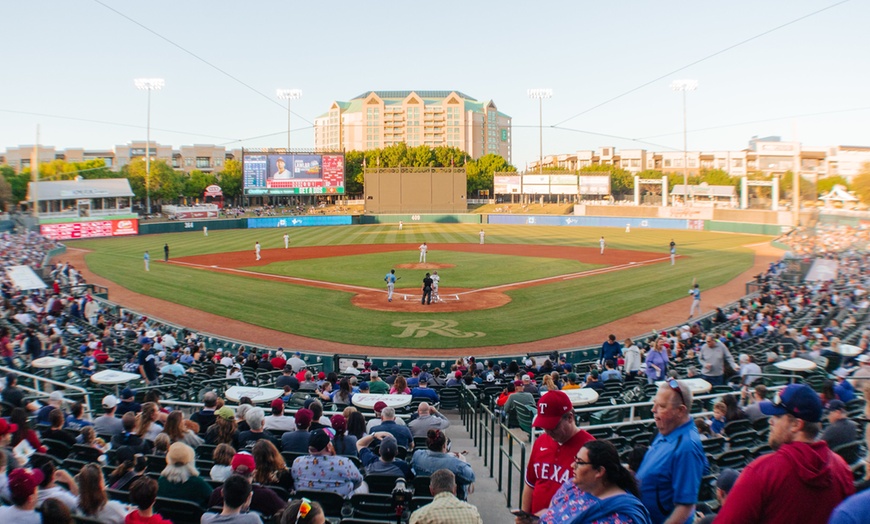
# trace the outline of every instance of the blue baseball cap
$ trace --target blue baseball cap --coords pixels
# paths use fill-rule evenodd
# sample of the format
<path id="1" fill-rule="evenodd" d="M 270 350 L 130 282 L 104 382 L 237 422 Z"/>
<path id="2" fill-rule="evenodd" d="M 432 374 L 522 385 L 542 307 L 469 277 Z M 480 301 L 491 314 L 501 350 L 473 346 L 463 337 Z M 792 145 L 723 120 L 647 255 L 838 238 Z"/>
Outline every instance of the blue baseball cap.
<path id="1" fill-rule="evenodd" d="M 801 384 L 791 384 L 778 392 L 772 401 L 763 401 L 758 404 L 762 413 L 769 416 L 779 416 L 788 414 L 808 422 L 817 422 L 821 420 L 823 408 L 821 400 L 818 394 L 808 386 Z"/>

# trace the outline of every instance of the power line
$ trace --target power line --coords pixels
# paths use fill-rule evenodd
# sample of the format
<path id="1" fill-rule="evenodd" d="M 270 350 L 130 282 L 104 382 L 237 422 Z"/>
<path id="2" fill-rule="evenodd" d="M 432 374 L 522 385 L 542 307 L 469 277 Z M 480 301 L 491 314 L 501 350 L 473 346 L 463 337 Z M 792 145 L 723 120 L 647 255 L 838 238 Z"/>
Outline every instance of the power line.
<path id="1" fill-rule="evenodd" d="M 281 108 L 287 110 L 285 106 L 276 101 L 272 97 L 261 92 L 252 86 L 223 69 L 166 37 L 129 16 L 106 4 L 100 0 L 93 1 L 124 18 L 182 51 L 229 78 Z M 291 110 L 291 113 L 308 123 L 313 125 L 313 123 L 303 116 Z"/>
<path id="2" fill-rule="evenodd" d="M 679 72 L 701 63 L 774 32 L 791 25 L 846 3 L 851 0 L 843 0 L 805 15 L 745 39 L 669 72 L 613 97 L 593 106 L 557 123 L 555 126 L 558 126 L 601 107 L 650 85 L 665 79 Z"/>
<path id="3" fill-rule="evenodd" d="M 655 147 L 678 151 L 681 151 L 682 149 L 643 140 L 643 139 L 632 138 L 609 134 L 590 131 L 578 129 L 561 127 L 557 125 L 549 126 L 551 129 L 567 131 L 585 134 L 600 136 L 631 142 L 650 145 Z"/>

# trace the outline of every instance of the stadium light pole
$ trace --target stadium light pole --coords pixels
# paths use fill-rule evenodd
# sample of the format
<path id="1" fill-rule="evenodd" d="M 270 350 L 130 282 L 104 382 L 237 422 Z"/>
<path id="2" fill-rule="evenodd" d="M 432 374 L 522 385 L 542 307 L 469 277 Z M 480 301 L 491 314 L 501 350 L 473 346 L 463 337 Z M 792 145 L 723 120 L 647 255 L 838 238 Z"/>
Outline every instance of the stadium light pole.
<path id="1" fill-rule="evenodd" d="M 287 100 L 287 148 L 289 153 L 291 137 L 290 139 L 291 127 L 290 123 L 291 119 L 291 100 L 299 100 L 302 96 L 302 90 L 298 89 L 277 89 L 276 94 L 279 99 Z"/>
<path id="2" fill-rule="evenodd" d="M 689 91 L 695 91 L 698 86 L 698 81 L 690 79 L 675 80 L 671 84 L 672 91 L 678 91 L 682 92 L 683 111 L 683 148 L 684 156 L 683 160 L 684 188 L 684 204 L 689 205 L 687 177 L 688 166 L 687 165 L 687 130 L 686 93 Z"/>
<path id="3" fill-rule="evenodd" d="M 542 105 L 543 99 L 548 99 L 552 97 L 554 91 L 550 88 L 533 88 L 527 90 L 528 97 L 532 99 L 539 99 L 539 173 L 542 173 L 543 158 L 542 119 Z"/>
<path id="4" fill-rule="evenodd" d="M 161 90 L 165 84 L 165 80 L 161 78 L 139 78 L 134 80 L 134 84 L 138 89 L 147 91 L 147 117 L 146 148 L 145 154 L 146 162 L 146 214 L 151 215 L 150 188 L 150 108 L 151 92 Z"/>

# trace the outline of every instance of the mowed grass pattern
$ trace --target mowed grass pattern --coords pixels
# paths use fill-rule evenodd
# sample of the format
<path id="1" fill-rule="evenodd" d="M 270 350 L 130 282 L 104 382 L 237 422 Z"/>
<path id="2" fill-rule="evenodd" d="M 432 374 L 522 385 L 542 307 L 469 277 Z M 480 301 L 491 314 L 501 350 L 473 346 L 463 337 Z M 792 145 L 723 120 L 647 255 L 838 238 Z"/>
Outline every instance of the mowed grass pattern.
<path id="1" fill-rule="evenodd" d="M 686 296 L 694 277 L 704 290 L 729 282 L 752 264 L 752 253 L 742 245 L 769 241 L 768 237 L 688 231 L 635 230 L 626 235 L 621 229 L 531 226 L 485 226 L 487 243 L 529 245 L 529 255 L 534 255 L 534 245 L 598 246 L 598 238 L 604 234 L 608 248 L 661 252 L 666 257 L 668 244 L 673 237 L 682 256 L 673 267 L 665 263 L 508 291 L 512 302 L 498 309 L 457 313 L 412 313 L 368 311 L 351 306 L 352 294 L 162 264 L 162 246 L 168 242 L 172 257 L 239 251 L 252 251 L 256 240 L 266 249 L 283 248 L 282 236 L 286 230 L 291 236 L 291 246 L 397 243 L 409 243 L 409 252 L 404 252 L 277 263 L 256 270 L 382 288 L 384 275 L 393 264 L 416 262 L 419 243 L 477 243 L 480 226 L 460 224 L 407 224 L 401 233 L 395 225 L 385 225 L 281 229 L 209 231 L 209 238 L 197 232 L 69 242 L 69 246 L 93 250 L 86 258 L 90 270 L 136 292 L 269 328 L 305 336 L 363 346 L 407 348 L 458 348 L 516 343 L 543 339 L 591 328 Z M 591 267 L 576 261 L 432 251 L 430 261 L 452 260 L 458 267 L 444 270 L 446 286 L 480 288 L 489 282 L 522 281 L 540 275 L 571 273 Z M 445 327 L 421 335 L 399 338 L 414 322 Z M 422 271 L 397 272 L 407 275 L 398 286 L 417 287 Z M 152 255 L 151 273 L 144 272 L 142 257 L 146 248 Z M 185 319 L 166 319 L 183 324 Z M 715 306 L 704 302 L 705 310 Z"/>

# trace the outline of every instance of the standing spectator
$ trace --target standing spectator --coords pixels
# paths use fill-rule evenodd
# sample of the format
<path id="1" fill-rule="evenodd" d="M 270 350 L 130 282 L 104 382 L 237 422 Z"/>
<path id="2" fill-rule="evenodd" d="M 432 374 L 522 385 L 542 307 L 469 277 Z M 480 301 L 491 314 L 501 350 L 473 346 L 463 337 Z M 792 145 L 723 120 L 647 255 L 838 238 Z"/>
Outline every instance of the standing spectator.
<path id="1" fill-rule="evenodd" d="M 659 434 L 655 437 L 637 473 L 641 488 L 641 500 L 649 511 L 653 524 L 691 522 L 694 515 L 694 508 L 704 472 L 708 466 L 701 440 L 690 415 L 690 408 L 693 398 L 690 388 L 683 382 L 671 379 L 659 387 L 654 401 L 653 412 Z"/>
<path id="2" fill-rule="evenodd" d="M 762 412 L 771 417 L 771 430 L 767 441 L 776 452 L 758 457 L 743 470 L 716 519 L 722 522 L 759 523 L 825 523 L 836 506 L 855 491 L 851 470 L 841 457 L 832 452 L 824 441 L 817 441 L 822 413 L 822 405 L 819 397 L 808 385 L 792 384 L 781 390 L 773 402 L 767 401 L 761 403 Z"/>
<path id="3" fill-rule="evenodd" d="M 146 337 L 141 341 L 142 347 L 137 356 L 138 364 L 138 371 L 147 385 L 157 385 L 159 381 L 159 376 L 157 368 L 158 357 L 153 350 L 152 345 L 153 341 Z"/>
<path id="4" fill-rule="evenodd" d="M 870 489 L 866 489 L 861 492 L 851 496 L 839 505 L 835 509 L 827 524 L 859 524 L 866 520 L 868 508 L 870 508 Z"/>
<path id="5" fill-rule="evenodd" d="M 442 430 L 447 428 L 450 424 L 449 420 L 434 407 L 425 402 L 421 402 L 417 409 L 418 418 L 408 423 L 408 428 L 414 437 L 423 436 L 427 436 L 429 429 L 437 429 Z"/>
<path id="6" fill-rule="evenodd" d="M 627 377 L 632 378 L 637 377 L 641 369 L 641 355 L 639 347 L 633 343 L 632 339 L 628 338 L 624 342 L 623 353 L 625 362 L 624 365 L 624 370 Z"/>
<path id="7" fill-rule="evenodd" d="M 606 360 L 612 360 L 615 362 L 622 354 L 622 346 L 617 342 L 615 334 L 610 334 L 607 339 L 602 345 L 599 355 L 599 365 L 603 366 Z"/>
<path id="8" fill-rule="evenodd" d="M 647 354 L 645 365 L 645 374 L 649 385 L 664 379 L 667 375 L 667 370 L 669 363 L 668 352 L 668 346 L 664 338 L 660 337 L 655 341 L 654 345 Z"/>
<path id="9" fill-rule="evenodd" d="M 172 524 L 172 522 L 163 518 L 158 514 L 153 512 L 153 507 L 156 501 L 158 490 L 158 482 L 147 476 L 142 476 L 131 484 L 129 494 L 130 502 L 138 508 L 128 514 L 125 520 L 125 524 Z"/>
<path id="10" fill-rule="evenodd" d="M 544 429 L 544 433 L 535 440 L 525 475 L 525 485 L 522 493 L 521 510 L 531 514 L 536 514 L 549 506 L 551 498 L 561 486 L 571 478 L 573 471 L 573 462 L 577 454 L 584 444 L 595 439 L 589 433 L 578 428 L 575 421 L 572 402 L 563 391 L 549 391 L 541 397 L 537 406 L 537 414 L 533 422 L 533 427 Z"/>
<path id="11" fill-rule="evenodd" d="M 440 469 L 431 474 L 429 489 L 434 498 L 432 502 L 418 509 L 411 514 L 409 524 L 449 523 L 454 524 L 482 524 L 482 520 L 476 507 L 460 500 L 456 496 L 457 488 L 455 474 L 448 469 Z M 483 234 L 481 230 L 481 245 L 483 242 Z"/>
<path id="12" fill-rule="evenodd" d="M 713 385 L 724 385 L 724 380 L 725 366 L 728 365 L 733 369 L 738 368 L 733 357 L 727 347 L 720 341 L 715 338 L 712 334 L 708 334 L 706 338 L 706 342 L 700 349 L 698 353 L 699 361 L 702 367 L 701 372 L 701 378 Z"/>

